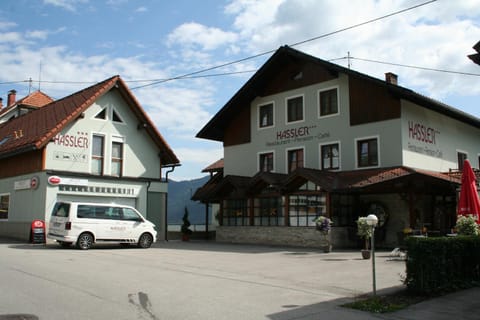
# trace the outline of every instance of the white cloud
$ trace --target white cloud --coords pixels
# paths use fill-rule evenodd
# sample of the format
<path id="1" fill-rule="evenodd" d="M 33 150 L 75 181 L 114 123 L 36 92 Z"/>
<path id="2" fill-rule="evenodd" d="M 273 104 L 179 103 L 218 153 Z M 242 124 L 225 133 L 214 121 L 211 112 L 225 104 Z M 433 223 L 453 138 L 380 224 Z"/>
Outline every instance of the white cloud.
<path id="1" fill-rule="evenodd" d="M 139 6 L 136 10 L 135 8 L 135 12 L 139 13 L 146 12 L 148 11 L 147 7 L 143 6 L 140 7 Z"/>
<path id="2" fill-rule="evenodd" d="M 0 33 L 0 43 L 11 43 L 17 45 L 25 42 L 23 37 L 22 37 L 21 33 L 15 32 L 7 32 L 3 33 Z"/>
<path id="3" fill-rule="evenodd" d="M 5 30 L 10 29 L 17 26 L 17 24 L 13 22 L 9 21 L 0 21 L 0 30 Z"/>
<path id="4" fill-rule="evenodd" d="M 82 4 L 88 3 L 88 0 L 44 0 L 45 5 L 46 4 L 51 5 L 62 8 L 68 11 L 72 11 L 73 12 L 77 10 L 77 5 Z"/>
<path id="5" fill-rule="evenodd" d="M 135 94 L 139 97 L 144 105 L 148 106 L 148 113 L 156 124 L 180 139 L 191 139 L 204 124 L 210 119 L 212 115 L 206 111 L 207 106 L 212 105 L 214 92 L 205 81 L 200 81 L 195 84 L 191 84 L 189 88 L 183 84 L 178 84 L 149 87 L 139 90 L 135 90 Z"/>
<path id="6" fill-rule="evenodd" d="M 227 32 L 220 29 L 219 28 L 209 27 L 193 22 L 185 23 L 176 28 L 169 34 L 167 43 L 169 46 L 178 45 L 182 45 L 191 48 L 199 48 L 203 50 L 213 50 L 225 45 L 233 43 L 237 40 L 237 35 L 232 32 Z"/>
<path id="7" fill-rule="evenodd" d="M 429 68 L 478 73 L 480 69 L 465 56 L 473 51 L 471 47 L 478 41 L 480 32 L 478 2 L 473 0 L 462 2 L 436 2 L 396 15 L 309 42 L 295 48 L 323 59 L 346 57 L 348 52 L 355 57 Z M 416 4 L 411 2 L 331 0 L 327 1 L 303 0 L 273 0 L 260 2 L 247 0 L 235 0 L 226 5 L 225 12 L 235 16 L 234 27 L 241 36 L 238 43 L 251 54 L 268 51 L 285 44 L 291 44 L 324 35 L 392 13 Z M 392 71 L 399 74 L 401 85 L 414 88 L 424 94 L 440 99 L 452 93 L 459 94 L 463 92 L 480 93 L 480 88 L 471 77 L 370 63 L 352 60 L 352 69 L 383 79 L 385 72 Z M 346 66 L 346 61 L 334 61 Z"/>
<path id="8" fill-rule="evenodd" d="M 173 173 L 173 179 L 177 180 L 189 180 L 189 179 L 201 177 L 207 174 L 200 171 L 223 157 L 223 151 L 220 145 L 215 146 L 213 145 L 206 145 L 202 148 L 198 148 L 194 147 L 190 148 L 175 148 L 174 151 L 177 156 L 180 160 L 182 164 L 182 166 L 176 169 Z M 193 171 L 188 168 L 198 168 L 198 171 Z"/>
<path id="9" fill-rule="evenodd" d="M 43 40 L 47 39 L 49 33 L 47 32 L 49 31 L 41 30 L 34 30 L 32 31 L 27 31 L 25 34 L 26 38 L 38 39 Z"/>

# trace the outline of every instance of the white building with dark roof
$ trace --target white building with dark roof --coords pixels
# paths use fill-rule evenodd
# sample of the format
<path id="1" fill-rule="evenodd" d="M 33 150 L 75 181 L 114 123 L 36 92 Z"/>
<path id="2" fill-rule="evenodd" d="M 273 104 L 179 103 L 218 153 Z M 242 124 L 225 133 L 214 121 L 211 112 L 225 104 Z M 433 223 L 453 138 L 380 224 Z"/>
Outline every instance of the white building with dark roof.
<path id="1" fill-rule="evenodd" d="M 217 239 L 224 241 L 319 246 L 318 235 L 315 231 L 313 219 L 321 214 L 333 219 L 332 239 L 335 246 L 353 246 L 357 241 L 355 220 L 374 211 L 380 217 L 379 244 L 388 247 L 397 245 L 404 229 L 410 228 L 419 232 L 427 230 L 431 236 L 448 233 L 456 221 L 456 197 L 460 180 L 448 172 L 461 170 L 464 159 L 468 158 L 474 167 L 480 167 L 480 119 L 400 86 L 396 75 L 387 72 L 385 80 L 380 80 L 317 58 L 285 46 L 278 49 L 272 56 L 198 133 L 196 137 L 222 142 L 224 148 L 223 169 L 193 197 L 208 204 L 217 204 L 220 226 L 217 230 Z"/>

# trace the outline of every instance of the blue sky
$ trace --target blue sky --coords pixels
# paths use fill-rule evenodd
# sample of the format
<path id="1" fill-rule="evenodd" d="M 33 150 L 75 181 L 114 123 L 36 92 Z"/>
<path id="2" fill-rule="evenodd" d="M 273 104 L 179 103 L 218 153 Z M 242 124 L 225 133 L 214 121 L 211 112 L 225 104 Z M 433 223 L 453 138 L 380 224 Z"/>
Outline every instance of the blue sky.
<path id="1" fill-rule="evenodd" d="M 201 170 L 223 156 L 221 144 L 195 138 L 196 134 L 266 60 L 270 54 L 197 74 L 204 77 L 186 78 L 163 82 L 158 81 L 210 68 L 320 36 L 428 2 L 424 0 L 393 1 L 387 0 L 233 0 L 224 1 L 202 0 L 150 0 L 3 0 L 0 11 L 0 95 L 6 101 L 8 90 L 15 89 L 19 98 L 38 88 L 54 98 L 60 98 L 117 74 L 124 79 L 181 161 L 182 165 L 171 176 L 175 181 L 203 177 Z M 294 48 L 347 67 L 348 51 L 352 69 L 383 79 L 385 72 L 395 72 L 399 77 L 399 84 L 480 118 L 480 67 L 466 57 L 475 52 L 472 47 L 480 38 L 480 0 L 438 0 L 399 14 L 299 45 Z M 397 64 L 449 71 L 443 72 L 401 66 Z"/>

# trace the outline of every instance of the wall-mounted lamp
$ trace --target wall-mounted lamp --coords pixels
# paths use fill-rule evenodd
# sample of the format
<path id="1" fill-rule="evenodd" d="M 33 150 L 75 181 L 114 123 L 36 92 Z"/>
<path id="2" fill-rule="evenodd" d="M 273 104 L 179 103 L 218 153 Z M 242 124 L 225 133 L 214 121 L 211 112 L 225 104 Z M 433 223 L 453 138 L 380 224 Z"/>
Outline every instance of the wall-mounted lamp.
<path id="1" fill-rule="evenodd" d="M 147 127 L 147 123 L 139 123 L 137 126 L 137 130 L 146 129 Z"/>

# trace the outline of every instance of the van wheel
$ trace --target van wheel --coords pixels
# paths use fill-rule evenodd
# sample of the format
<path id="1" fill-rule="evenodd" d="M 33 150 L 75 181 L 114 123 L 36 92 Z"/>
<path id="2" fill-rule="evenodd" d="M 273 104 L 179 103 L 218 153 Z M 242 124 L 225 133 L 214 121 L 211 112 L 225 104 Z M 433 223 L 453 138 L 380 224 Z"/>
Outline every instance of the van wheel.
<path id="1" fill-rule="evenodd" d="M 82 233 L 78 238 L 77 243 L 77 247 L 82 250 L 88 250 L 93 244 L 93 242 L 94 240 L 92 235 L 88 233 Z"/>
<path id="2" fill-rule="evenodd" d="M 153 236 L 148 233 L 143 233 L 140 237 L 138 243 L 138 247 L 143 248 L 147 248 L 151 247 L 151 246 L 153 242 Z"/>

